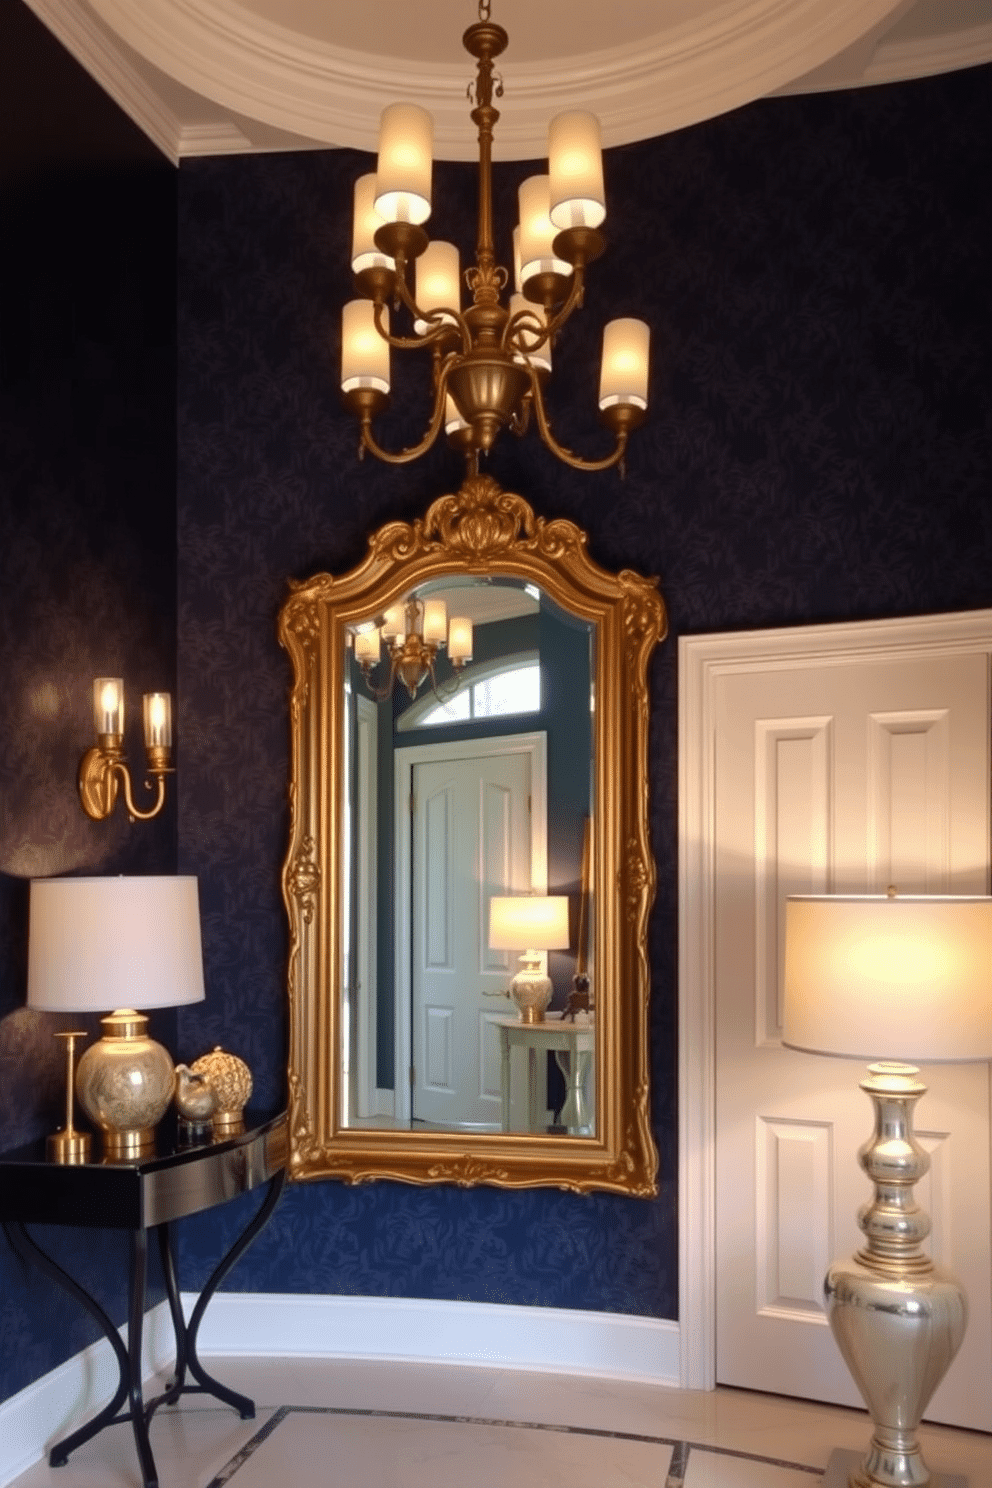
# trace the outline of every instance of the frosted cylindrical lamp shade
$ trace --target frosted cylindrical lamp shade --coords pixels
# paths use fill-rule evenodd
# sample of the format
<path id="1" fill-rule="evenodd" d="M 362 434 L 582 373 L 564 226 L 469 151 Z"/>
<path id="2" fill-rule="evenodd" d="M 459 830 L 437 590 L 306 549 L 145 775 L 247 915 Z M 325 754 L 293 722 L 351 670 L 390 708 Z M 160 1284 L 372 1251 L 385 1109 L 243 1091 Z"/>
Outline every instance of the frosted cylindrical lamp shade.
<path id="1" fill-rule="evenodd" d="M 604 328 L 599 403 L 601 409 L 617 405 L 632 405 L 643 409 L 647 407 L 650 328 L 643 320 L 632 318 L 619 318 L 608 323 Z"/>
<path id="2" fill-rule="evenodd" d="M 932 1062 L 992 1059 L 992 898 L 909 896 L 793 896 L 787 900 L 786 915 L 783 1041 L 788 1047 L 852 1058 Z"/>
<path id="3" fill-rule="evenodd" d="M 415 297 L 418 308 L 426 315 L 442 310 L 455 311 L 460 307 L 460 268 L 458 248 L 446 241 L 432 241 L 416 261 L 416 290 Z M 433 327 L 425 320 L 418 317 L 414 323 L 416 332 L 421 335 Z M 451 313 L 443 317 L 447 323 L 455 323 Z"/>
<path id="4" fill-rule="evenodd" d="M 606 216 L 599 120 L 591 112 L 575 111 L 560 114 L 552 119 L 549 126 L 550 220 L 559 229 L 578 227 L 597 228 Z"/>
<path id="5" fill-rule="evenodd" d="M 93 692 L 94 720 L 97 734 L 121 734 L 124 730 L 124 694 L 122 678 L 101 677 L 94 679 Z"/>
<path id="6" fill-rule="evenodd" d="M 356 660 L 371 665 L 378 663 L 381 652 L 381 643 L 379 628 L 373 627 L 368 630 L 357 632 L 354 641 L 354 647 Z"/>
<path id="7" fill-rule="evenodd" d="M 430 216 L 433 139 L 433 119 L 427 111 L 414 104 L 397 103 L 386 108 L 381 115 L 377 167 L 377 192 L 374 202 L 375 209 L 386 222 L 422 223 Z"/>
<path id="8" fill-rule="evenodd" d="M 168 693 L 150 693 L 143 696 L 143 722 L 145 743 L 147 747 L 170 748 L 172 743 L 172 721 L 171 698 Z"/>
<path id="9" fill-rule="evenodd" d="M 550 338 L 537 345 L 539 334 L 537 328 L 524 323 L 518 327 L 515 334 L 519 344 L 531 362 L 536 368 L 550 372 L 552 365 Z M 546 326 L 547 317 L 544 307 L 528 300 L 521 294 L 511 295 L 509 310 L 511 319 L 519 313 L 526 313 L 531 320 Z M 523 362 L 525 358 L 521 355 L 515 354 L 515 360 Z"/>
<path id="10" fill-rule="evenodd" d="M 553 273 L 566 277 L 572 273 L 572 265 L 554 255 L 552 244 L 558 230 L 550 220 L 550 184 L 548 175 L 526 178 L 518 188 L 520 231 L 521 287 L 531 278 L 541 273 Z"/>
<path id="11" fill-rule="evenodd" d="M 191 876 L 160 877 L 95 877 L 38 879 L 31 882 L 27 1003 L 33 1008 L 58 1012 L 175 1006 L 204 1000 L 204 985 L 197 880 Z"/>
<path id="12" fill-rule="evenodd" d="M 566 949 L 569 945 L 567 896 L 494 896 L 490 902 L 489 946 L 493 949 L 510 950 L 533 949 L 537 950 Z"/>
<path id="13" fill-rule="evenodd" d="M 342 390 L 346 392 L 362 388 L 374 389 L 387 394 L 390 388 L 390 346 L 376 327 L 373 301 L 366 299 L 355 299 L 344 304 L 342 311 Z M 389 325 L 388 308 L 382 307 L 383 323 L 387 330 Z"/>
<path id="14" fill-rule="evenodd" d="M 444 645 L 447 634 L 447 610 L 445 600 L 429 599 L 424 602 L 423 623 L 422 635 L 425 642 L 440 645 Z"/>
<path id="15" fill-rule="evenodd" d="M 401 639 L 406 635 L 406 615 L 405 606 L 402 601 L 393 605 L 386 611 L 382 628 L 382 636 L 388 640 Z"/>
<path id="16" fill-rule="evenodd" d="M 374 240 L 376 230 L 383 225 L 383 219 L 374 206 L 377 187 L 376 173 L 368 173 L 355 180 L 351 267 L 356 274 L 370 268 L 396 269 L 394 260 L 376 247 Z"/>
<path id="17" fill-rule="evenodd" d="M 473 628 L 472 621 L 465 617 L 453 616 L 450 621 L 448 637 L 448 654 L 451 661 L 459 661 L 464 662 L 472 659 L 473 651 Z"/>
<path id="18" fill-rule="evenodd" d="M 446 434 L 452 434 L 468 428 L 468 424 L 461 415 L 451 395 L 446 392 L 445 397 L 445 412 L 444 417 Z"/>

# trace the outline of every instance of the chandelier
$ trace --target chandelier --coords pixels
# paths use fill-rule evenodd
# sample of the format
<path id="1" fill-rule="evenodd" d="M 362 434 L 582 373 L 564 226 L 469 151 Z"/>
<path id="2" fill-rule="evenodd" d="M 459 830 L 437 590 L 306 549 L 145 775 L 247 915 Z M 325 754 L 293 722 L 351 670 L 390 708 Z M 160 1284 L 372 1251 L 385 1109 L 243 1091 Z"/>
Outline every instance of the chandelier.
<path id="1" fill-rule="evenodd" d="M 354 636 L 355 657 L 371 695 L 381 702 L 391 696 L 398 679 L 403 684 L 412 700 L 422 684 L 429 676 L 433 690 L 439 701 L 445 701 L 457 691 L 463 667 L 472 660 L 473 638 L 472 622 L 464 617 L 452 617 L 449 625 L 446 602 L 441 599 L 419 600 L 412 596 L 387 610 L 381 623 L 357 630 Z M 439 687 L 435 667 L 438 654 L 446 648 L 454 679 Z M 389 671 L 381 685 L 373 680 L 372 673 L 382 658 L 383 642 L 387 648 Z"/>
<path id="2" fill-rule="evenodd" d="M 343 307 L 342 390 L 346 405 L 360 422 L 360 449 L 391 463 L 411 462 L 432 447 L 442 430 L 477 474 L 479 452 L 488 452 L 504 426 L 522 435 L 534 420 L 544 444 L 561 460 L 577 469 L 601 470 L 623 461 L 629 434 L 646 417 L 649 327 L 641 319 L 613 319 L 604 329 L 599 398 L 600 419 L 614 435 L 614 449 L 602 459 L 586 459 L 559 445 L 550 426 L 543 393 L 558 333 L 583 301 L 586 266 L 600 256 L 606 244 L 599 229 L 605 214 L 599 123 L 590 112 L 567 112 L 552 119 L 549 129 L 549 174 L 527 178 L 519 187 L 520 223 L 514 234 L 514 293 L 503 303 L 509 272 L 496 263 L 493 242 L 492 143 L 502 85 L 492 65 L 508 44 L 508 33 L 490 20 L 490 0 L 480 0 L 479 20 L 463 34 L 464 47 L 478 61 L 471 118 L 479 130 L 479 190 L 476 263 L 460 277 L 457 246 L 430 241 L 423 225 L 431 213 L 432 116 L 414 104 L 393 104 L 382 112 L 376 173 L 363 176 L 356 183 L 351 263 L 359 296 Z M 419 443 L 396 452 L 383 449 L 372 432 L 372 420 L 390 404 L 390 348 L 431 350 L 433 406 L 426 431 Z M 390 305 L 412 319 L 412 334 L 396 334 L 390 323 Z M 461 277 L 472 301 L 466 309 L 461 305 Z M 408 283 L 409 266 L 415 265 L 414 290 Z"/>

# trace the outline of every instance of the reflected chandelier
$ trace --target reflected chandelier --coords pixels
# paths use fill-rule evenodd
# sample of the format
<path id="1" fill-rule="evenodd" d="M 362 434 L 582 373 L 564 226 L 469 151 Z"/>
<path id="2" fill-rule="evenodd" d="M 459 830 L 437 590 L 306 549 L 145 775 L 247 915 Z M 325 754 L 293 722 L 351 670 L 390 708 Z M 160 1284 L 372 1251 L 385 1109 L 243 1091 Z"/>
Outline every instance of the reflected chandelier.
<path id="1" fill-rule="evenodd" d="M 615 437 L 612 453 L 590 461 L 559 445 L 552 432 L 542 396 L 557 334 L 582 302 L 586 266 L 602 254 L 605 207 L 599 125 L 593 114 L 569 111 L 552 119 L 549 129 L 549 175 L 531 177 L 519 187 L 520 223 L 514 234 L 515 294 L 501 304 L 509 275 L 494 259 L 492 215 L 492 143 L 502 85 L 492 65 L 508 44 L 508 33 L 491 21 L 489 0 L 480 0 L 479 20 L 463 34 L 464 47 L 478 62 L 471 118 L 479 129 L 479 192 L 476 263 L 463 274 L 472 305 L 462 310 L 458 250 L 450 243 L 430 241 L 422 225 L 431 214 L 432 116 L 414 104 L 394 104 L 382 111 L 377 171 L 356 180 L 352 263 L 358 295 L 343 308 L 342 389 L 345 403 L 360 421 L 360 448 L 391 464 L 412 461 L 431 448 L 443 428 L 451 445 L 464 453 L 471 471 L 477 472 L 479 451 L 488 452 L 504 425 L 523 435 L 534 417 L 542 440 L 559 459 L 577 469 L 601 470 L 623 461 L 629 435 L 646 417 L 649 328 L 641 319 L 612 320 L 604 329 L 599 400 L 600 417 Z M 417 444 L 397 452 L 384 450 L 372 433 L 372 419 L 389 405 L 391 348 L 432 348 L 433 407 L 426 433 Z M 390 328 L 389 301 L 413 317 L 413 335 L 395 335 Z M 415 293 L 410 292 L 406 271 L 416 264 Z"/>

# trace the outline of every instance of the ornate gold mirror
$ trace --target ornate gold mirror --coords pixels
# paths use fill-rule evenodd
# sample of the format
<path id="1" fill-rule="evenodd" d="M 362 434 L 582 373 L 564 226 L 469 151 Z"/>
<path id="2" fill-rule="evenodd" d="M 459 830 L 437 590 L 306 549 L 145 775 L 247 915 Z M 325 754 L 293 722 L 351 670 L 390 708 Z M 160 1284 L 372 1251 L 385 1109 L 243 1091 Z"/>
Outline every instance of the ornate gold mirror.
<path id="1" fill-rule="evenodd" d="M 587 556 L 585 535 L 568 520 L 546 521 L 488 477 L 469 476 L 458 493 L 435 501 L 421 521 L 388 523 L 372 537 L 364 563 L 338 579 L 324 573 L 293 587 L 279 617 L 279 638 L 291 657 L 291 831 L 282 884 L 289 920 L 291 1171 L 296 1179 L 335 1177 L 656 1193 L 657 1157 L 649 1126 L 646 924 L 656 881 L 647 830 L 647 664 L 666 627 L 656 581 L 601 569 Z"/>

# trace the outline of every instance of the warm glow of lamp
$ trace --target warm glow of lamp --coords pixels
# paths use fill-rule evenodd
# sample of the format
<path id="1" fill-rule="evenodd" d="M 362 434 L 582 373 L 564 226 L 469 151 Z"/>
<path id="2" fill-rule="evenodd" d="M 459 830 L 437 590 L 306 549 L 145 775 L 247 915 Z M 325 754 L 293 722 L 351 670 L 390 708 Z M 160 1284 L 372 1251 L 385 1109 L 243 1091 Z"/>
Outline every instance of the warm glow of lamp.
<path id="1" fill-rule="evenodd" d="M 380 632 L 377 627 L 372 627 L 367 630 L 356 632 L 354 645 L 356 661 L 369 665 L 374 665 L 378 663 L 381 653 L 381 643 Z"/>
<path id="2" fill-rule="evenodd" d="M 463 664 L 472 659 L 473 651 L 473 630 L 472 621 L 465 617 L 451 617 L 448 636 L 448 656 L 452 664 L 459 663 Z"/>
<path id="3" fill-rule="evenodd" d="M 362 388 L 388 394 L 390 386 L 389 344 L 379 333 L 375 324 L 375 310 L 372 300 L 357 299 L 345 303 L 342 312 L 342 391 L 347 392 Z M 384 306 L 381 311 L 384 326 L 388 330 L 389 321 L 388 308 Z"/>
<path id="4" fill-rule="evenodd" d="M 650 328 L 645 322 L 636 318 L 617 318 L 604 327 L 599 403 L 600 408 L 604 409 L 619 405 L 632 405 L 643 410 L 647 407 Z"/>
<path id="5" fill-rule="evenodd" d="M 553 991 L 551 980 L 541 970 L 541 952 L 553 949 L 565 949 L 569 947 L 568 896 L 494 896 L 490 901 L 489 944 L 493 950 L 524 950 L 519 958 L 520 968 L 511 982 L 510 993 L 524 1022 L 541 1022 Z"/>
<path id="6" fill-rule="evenodd" d="M 829 1325 L 871 1414 L 874 1430 L 868 1454 L 833 1453 L 823 1488 L 843 1488 L 855 1481 L 864 1488 L 915 1488 L 931 1482 L 915 1435 L 924 1411 L 961 1343 L 968 1309 L 962 1288 L 922 1249 L 931 1221 L 915 1202 L 913 1188 L 929 1169 L 929 1156 L 913 1135 L 912 1110 L 926 1091 L 915 1065 L 889 1060 L 968 1061 L 992 1059 L 992 898 L 900 896 L 893 890 L 886 896 L 795 896 L 786 901 L 784 1045 L 819 1054 L 887 1061 L 872 1064 L 861 1086 L 875 1106 L 875 1134 L 858 1156 L 875 1189 L 874 1199 L 858 1212 L 865 1245 L 852 1260 L 831 1266 L 824 1285 Z"/>
<path id="7" fill-rule="evenodd" d="M 424 252 L 416 261 L 416 301 L 425 316 L 415 320 L 414 327 L 418 334 L 424 334 L 432 327 L 427 318 L 433 312 L 448 311 L 444 318 L 447 323 L 455 324 L 451 311 L 460 308 L 460 269 L 458 248 L 454 245 L 440 240 L 430 242 Z"/>
<path id="8" fill-rule="evenodd" d="M 528 281 L 540 274 L 551 274 L 566 277 L 572 274 L 572 265 L 553 254 L 553 243 L 558 231 L 550 219 L 550 180 L 547 174 L 526 178 L 518 188 L 520 227 L 521 286 L 525 292 Z"/>
<path id="9" fill-rule="evenodd" d="M 577 227 L 597 228 L 606 216 L 599 120 L 592 113 L 581 111 L 561 113 L 551 120 L 549 126 L 549 150 L 550 220 L 557 229 Z"/>
<path id="10" fill-rule="evenodd" d="M 27 1001 L 30 1008 L 61 1013 L 118 1009 L 103 1019 L 104 1037 L 85 1051 L 76 1074 L 77 1095 L 85 1112 L 102 1133 L 104 1152 L 111 1159 L 132 1156 L 153 1144 L 155 1126 L 166 1111 L 173 1092 L 173 1063 L 164 1048 L 147 1036 L 147 1017 L 137 1009 L 174 1006 L 203 1000 L 204 988 L 197 885 L 196 878 L 171 876 L 40 879 L 31 882 Z"/>
<path id="11" fill-rule="evenodd" d="M 447 608 L 444 600 L 436 599 L 429 599 L 424 602 L 423 613 L 423 628 L 422 635 L 425 642 L 437 645 L 444 645 L 447 635 Z"/>
<path id="12" fill-rule="evenodd" d="M 386 107 L 381 115 L 377 166 L 377 192 L 374 202 L 375 209 L 386 222 L 424 223 L 430 215 L 433 141 L 433 119 L 427 111 L 414 104 L 398 103 Z"/>
<path id="13" fill-rule="evenodd" d="M 123 681 L 119 678 L 100 677 L 93 680 L 94 718 L 97 735 L 119 735 L 124 733 L 124 704 Z"/>
<path id="14" fill-rule="evenodd" d="M 375 244 L 375 233 L 384 220 L 374 208 L 377 178 L 375 173 L 367 173 L 356 180 L 354 188 L 354 206 L 351 268 L 357 274 L 368 269 L 386 269 L 392 271 L 395 267 L 394 260 L 379 250 Z"/>
<path id="15" fill-rule="evenodd" d="M 143 695 L 143 723 L 146 748 L 171 748 L 172 738 L 171 698 L 169 694 L 157 692 Z"/>

